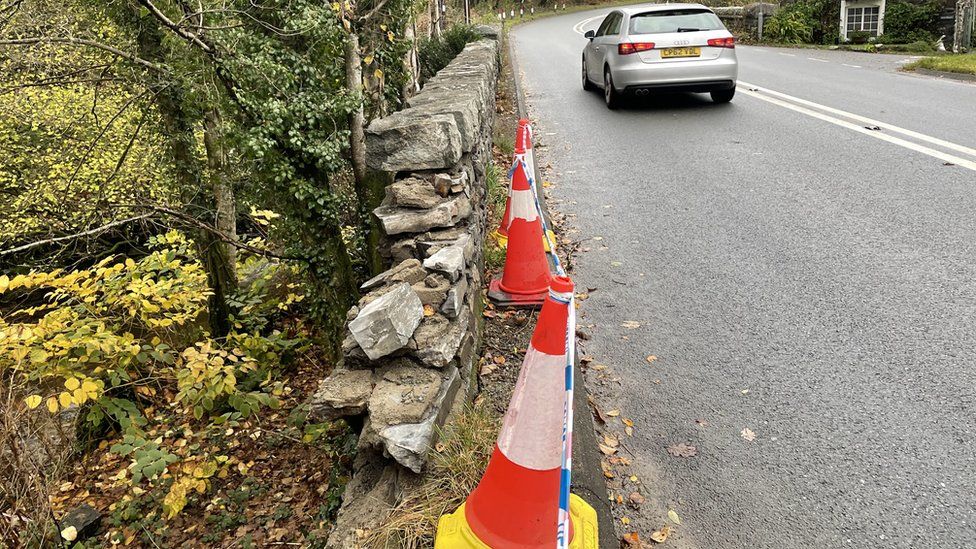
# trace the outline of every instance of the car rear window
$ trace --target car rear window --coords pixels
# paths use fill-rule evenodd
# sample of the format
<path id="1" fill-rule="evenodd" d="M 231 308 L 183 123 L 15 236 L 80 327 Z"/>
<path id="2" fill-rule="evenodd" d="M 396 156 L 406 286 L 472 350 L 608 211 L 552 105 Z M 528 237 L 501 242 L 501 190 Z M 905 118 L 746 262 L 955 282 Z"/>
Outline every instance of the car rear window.
<path id="1" fill-rule="evenodd" d="M 649 34 L 717 30 L 725 28 L 718 17 L 711 11 L 693 8 L 689 9 L 661 10 L 633 15 L 630 20 L 629 34 Z"/>

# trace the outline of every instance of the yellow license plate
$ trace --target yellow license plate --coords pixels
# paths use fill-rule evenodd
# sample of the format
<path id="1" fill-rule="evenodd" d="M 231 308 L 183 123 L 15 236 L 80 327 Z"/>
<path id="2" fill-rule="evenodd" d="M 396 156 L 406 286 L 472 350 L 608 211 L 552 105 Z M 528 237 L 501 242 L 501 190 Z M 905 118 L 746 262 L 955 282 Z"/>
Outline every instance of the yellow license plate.
<path id="1" fill-rule="evenodd" d="M 661 57 L 664 58 L 689 57 L 699 57 L 701 54 L 701 47 L 687 47 L 685 48 L 669 48 L 661 50 Z"/>

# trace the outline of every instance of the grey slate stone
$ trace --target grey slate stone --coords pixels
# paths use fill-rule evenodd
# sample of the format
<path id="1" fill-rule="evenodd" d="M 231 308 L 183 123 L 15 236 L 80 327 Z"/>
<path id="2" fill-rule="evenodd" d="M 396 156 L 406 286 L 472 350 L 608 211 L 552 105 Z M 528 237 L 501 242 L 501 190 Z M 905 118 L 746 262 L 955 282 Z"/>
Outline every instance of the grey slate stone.
<path id="1" fill-rule="evenodd" d="M 375 360 L 391 353 L 405 346 L 423 318 L 423 306 L 419 298 L 407 282 L 402 282 L 391 288 L 387 293 L 365 305 L 355 319 L 349 323 L 349 328 L 357 343 L 371 360 Z"/>
<path id="2" fill-rule="evenodd" d="M 462 151 L 462 140 L 455 116 L 451 114 L 428 112 L 421 116 L 409 109 L 373 121 L 367 129 L 366 148 L 367 163 L 371 168 L 382 171 L 395 172 L 413 170 L 433 170 L 446 168 L 454 165 L 460 159 Z"/>
<path id="3" fill-rule="evenodd" d="M 404 233 L 420 233 L 433 228 L 453 226 L 461 220 L 465 219 L 471 214 L 471 204 L 469 199 L 461 194 L 452 198 L 446 199 L 431 209 L 425 210 L 418 210 L 402 209 L 389 206 L 379 206 L 374 212 L 387 235 L 394 235 Z"/>
<path id="4" fill-rule="evenodd" d="M 386 197 L 391 201 L 391 205 L 410 208 L 421 209 L 428 209 L 438 205 L 441 201 L 442 197 L 435 192 L 435 186 L 430 182 L 422 179 L 414 178 L 409 178 L 394 183 L 386 188 Z"/>
<path id="5" fill-rule="evenodd" d="M 454 320 L 449 320 L 439 315 L 429 316 L 416 332 L 410 346 L 414 353 L 425 365 L 435 368 L 441 368 L 449 364 L 456 355 L 470 322 L 472 316 L 467 309 L 463 309 L 461 314 Z"/>
<path id="6" fill-rule="evenodd" d="M 452 281 L 456 281 L 460 277 L 464 270 L 466 262 L 464 250 L 463 246 L 452 245 L 441 249 L 428 258 L 424 260 L 423 264 L 425 268 L 442 272 L 448 275 Z"/>
<path id="7" fill-rule="evenodd" d="M 341 417 L 359 415 L 365 412 L 367 403 L 374 387 L 372 370 L 352 370 L 342 369 L 335 371 L 321 383 L 308 402 L 313 417 L 324 419 L 333 419 Z"/>
<path id="8" fill-rule="evenodd" d="M 404 423 L 386 426 L 374 425 L 388 453 L 400 464 L 417 473 L 423 470 L 430 449 L 436 441 L 436 427 L 442 426 L 450 411 L 450 405 L 453 401 L 461 384 L 458 368 L 452 368 L 440 384 L 439 390 L 430 405 L 426 417 L 420 421 L 413 423 Z"/>
<path id="9" fill-rule="evenodd" d="M 468 283 L 467 278 L 461 277 L 454 286 L 449 289 L 446 295 L 440 310 L 443 314 L 449 318 L 455 318 L 461 313 L 468 288 Z"/>
<path id="10" fill-rule="evenodd" d="M 367 291 L 381 286 L 386 283 L 393 282 L 406 282 L 413 284 L 421 281 L 427 276 L 427 272 L 422 266 L 420 261 L 414 258 L 410 258 L 402 261 L 390 269 L 379 274 L 363 283 L 360 287 L 361 290 Z"/>

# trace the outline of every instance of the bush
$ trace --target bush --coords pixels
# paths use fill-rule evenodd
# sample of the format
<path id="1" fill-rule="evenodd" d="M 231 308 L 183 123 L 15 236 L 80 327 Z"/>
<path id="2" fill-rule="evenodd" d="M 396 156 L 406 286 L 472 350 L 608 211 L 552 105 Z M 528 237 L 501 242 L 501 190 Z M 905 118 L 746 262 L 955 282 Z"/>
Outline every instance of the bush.
<path id="1" fill-rule="evenodd" d="M 774 40 L 789 43 L 800 43 L 807 42 L 827 44 L 836 42 L 838 34 L 837 16 L 840 4 L 835 0 L 798 0 L 779 9 L 769 20 L 766 27 L 766 34 Z"/>
<path id="2" fill-rule="evenodd" d="M 884 20 L 884 42 L 891 43 L 908 43 L 920 41 L 934 43 L 938 36 L 941 7 L 941 3 L 936 0 L 930 0 L 922 4 L 916 4 L 903 1 L 896 1 L 888 4 L 885 11 Z"/>
<path id="3" fill-rule="evenodd" d="M 855 31 L 848 34 L 848 40 L 853 44 L 867 44 L 870 40 L 872 36 L 871 32 L 863 31 Z"/>
<path id="4" fill-rule="evenodd" d="M 480 38 L 479 34 L 471 26 L 461 25 L 455 25 L 443 32 L 439 38 L 431 38 L 421 41 L 418 46 L 418 54 L 420 69 L 420 77 L 422 82 L 434 76 L 437 72 L 446 67 L 449 62 L 460 53 L 467 44 Z"/>
<path id="5" fill-rule="evenodd" d="M 205 493 L 210 477 L 225 464 L 203 455 L 179 457 L 162 446 L 157 434 L 167 430 L 206 429 L 251 416 L 263 407 L 275 407 L 283 388 L 275 379 L 283 361 L 302 343 L 270 328 L 265 318 L 290 308 L 302 299 L 286 284 L 281 298 L 272 298 L 269 283 L 234 298 L 242 303 L 237 329 L 223 338 L 215 338 L 202 331 L 209 293 L 202 265 L 190 251 L 196 247 L 177 231 L 151 239 L 152 252 L 140 259 L 111 256 L 87 269 L 0 276 L 0 301 L 10 306 L 0 314 L 0 383 L 22 387 L 24 408 L 44 410 L 52 415 L 77 410 L 79 422 L 91 431 L 114 429 L 122 438 L 110 450 L 131 460 L 128 473 L 134 486 L 166 475 L 167 470 L 175 476 L 163 506 L 167 517 L 181 512 L 189 492 Z"/>
<path id="6" fill-rule="evenodd" d="M 799 10 L 784 8 L 772 16 L 766 26 L 765 30 L 766 36 L 775 41 L 792 44 L 809 42 L 812 35 L 812 28 L 807 19 Z"/>

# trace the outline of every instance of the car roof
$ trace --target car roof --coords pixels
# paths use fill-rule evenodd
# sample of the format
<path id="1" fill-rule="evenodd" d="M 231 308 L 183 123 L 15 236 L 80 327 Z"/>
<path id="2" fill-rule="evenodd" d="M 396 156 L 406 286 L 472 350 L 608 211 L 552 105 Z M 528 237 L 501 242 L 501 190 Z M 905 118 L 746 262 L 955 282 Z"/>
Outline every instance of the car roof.
<path id="1" fill-rule="evenodd" d="M 711 9 L 701 4 L 691 3 L 653 3 L 651 4 L 643 4 L 618 8 L 618 10 L 628 15 L 657 11 L 694 8 L 711 11 Z"/>

